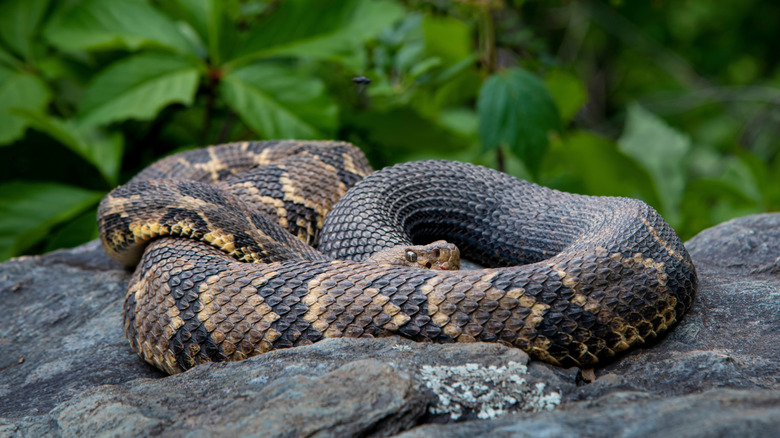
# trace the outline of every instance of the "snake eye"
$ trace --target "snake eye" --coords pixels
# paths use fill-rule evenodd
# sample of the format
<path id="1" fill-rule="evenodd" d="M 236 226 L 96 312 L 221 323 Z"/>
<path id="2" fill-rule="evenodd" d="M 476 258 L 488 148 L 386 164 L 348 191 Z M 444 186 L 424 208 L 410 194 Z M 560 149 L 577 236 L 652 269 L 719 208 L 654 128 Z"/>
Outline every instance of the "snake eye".
<path id="1" fill-rule="evenodd" d="M 406 251 L 405 256 L 407 261 L 411 263 L 413 263 L 417 261 L 417 255 L 414 251 L 408 250 L 410 251 Z"/>

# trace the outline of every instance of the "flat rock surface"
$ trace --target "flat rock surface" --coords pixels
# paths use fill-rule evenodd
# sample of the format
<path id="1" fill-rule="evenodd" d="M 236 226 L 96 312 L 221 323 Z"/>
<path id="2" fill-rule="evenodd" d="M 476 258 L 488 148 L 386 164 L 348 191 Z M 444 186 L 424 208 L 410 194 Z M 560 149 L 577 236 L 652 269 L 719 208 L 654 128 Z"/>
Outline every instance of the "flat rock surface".
<path id="1" fill-rule="evenodd" d="M 411 342 L 397 337 L 381 339 L 329 339 L 311 346 L 272 352 L 237 363 L 206 364 L 169 378 L 142 362 L 130 348 L 122 332 L 121 305 L 129 273 L 107 258 L 97 242 L 41 256 L 19 258 L 0 264 L 0 301 L 5 323 L 0 328 L 0 436 L 402 436 L 406 437 L 485 436 L 651 436 L 772 436 L 780 426 L 780 214 L 764 214 L 733 220 L 704 231 L 686 243 L 697 268 L 701 285 L 693 307 L 673 333 L 648 348 L 637 350 L 595 371 L 595 380 L 585 384 L 578 369 L 561 369 L 533 361 L 517 349 L 485 343 L 441 345 Z"/>

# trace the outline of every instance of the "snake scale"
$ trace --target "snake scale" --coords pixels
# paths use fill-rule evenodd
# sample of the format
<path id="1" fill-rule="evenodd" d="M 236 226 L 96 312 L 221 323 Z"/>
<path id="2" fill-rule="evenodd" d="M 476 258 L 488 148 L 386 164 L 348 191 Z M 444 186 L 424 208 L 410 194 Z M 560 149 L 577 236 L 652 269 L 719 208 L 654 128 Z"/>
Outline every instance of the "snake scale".
<path id="1" fill-rule="evenodd" d="M 207 361 L 239 360 L 275 349 L 309 344 L 328 337 L 373 337 L 397 334 L 418 341 L 448 342 L 495 341 L 523 349 L 533 357 L 561 366 L 592 366 L 631 348 L 651 342 L 670 329 L 692 304 L 698 282 L 694 266 L 680 239 L 657 212 L 641 201 L 625 198 L 582 196 L 549 189 L 482 167 L 459 162 L 425 161 L 400 164 L 374 173 L 359 149 L 347 143 L 282 141 L 233 143 L 184 152 L 160 160 L 104 197 L 97 218 L 104 248 L 112 258 L 136 268 L 128 287 L 124 308 L 124 330 L 134 350 L 146 361 L 172 375 Z M 465 257 L 490 268 L 475 270 L 436 270 L 365 262 L 373 254 L 386 248 L 428 243 L 439 238 L 456 245 Z"/>

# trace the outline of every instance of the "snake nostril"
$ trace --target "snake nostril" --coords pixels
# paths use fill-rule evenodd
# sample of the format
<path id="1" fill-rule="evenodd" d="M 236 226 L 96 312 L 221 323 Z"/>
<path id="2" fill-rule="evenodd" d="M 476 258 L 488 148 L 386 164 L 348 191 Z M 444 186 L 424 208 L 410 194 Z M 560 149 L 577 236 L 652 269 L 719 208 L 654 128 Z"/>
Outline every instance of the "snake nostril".
<path id="1" fill-rule="evenodd" d="M 432 267 L 432 263 L 430 262 L 426 262 L 425 265 L 426 268 L 429 269 Z"/>

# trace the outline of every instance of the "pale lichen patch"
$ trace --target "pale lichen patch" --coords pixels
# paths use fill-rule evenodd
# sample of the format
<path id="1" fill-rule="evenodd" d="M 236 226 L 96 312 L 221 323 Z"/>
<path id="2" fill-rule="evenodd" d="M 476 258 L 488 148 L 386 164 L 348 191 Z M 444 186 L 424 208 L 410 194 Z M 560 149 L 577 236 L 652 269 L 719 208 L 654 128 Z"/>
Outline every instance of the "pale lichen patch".
<path id="1" fill-rule="evenodd" d="M 527 366 L 514 362 L 510 362 L 505 365 L 486 367 L 471 363 L 457 366 L 430 366 L 426 365 L 421 368 L 421 376 L 424 383 L 437 397 L 437 402 L 428 409 L 434 414 L 448 414 L 453 421 L 472 411 L 479 419 L 491 419 L 511 411 L 537 412 L 554 409 L 561 401 L 561 394 L 553 391 L 545 392 L 546 385 L 542 383 L 530 384 L 526 378 L 528 373 Z"/>

